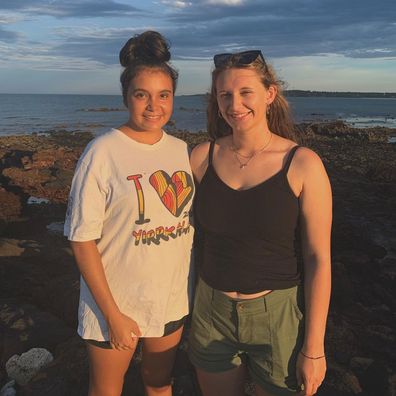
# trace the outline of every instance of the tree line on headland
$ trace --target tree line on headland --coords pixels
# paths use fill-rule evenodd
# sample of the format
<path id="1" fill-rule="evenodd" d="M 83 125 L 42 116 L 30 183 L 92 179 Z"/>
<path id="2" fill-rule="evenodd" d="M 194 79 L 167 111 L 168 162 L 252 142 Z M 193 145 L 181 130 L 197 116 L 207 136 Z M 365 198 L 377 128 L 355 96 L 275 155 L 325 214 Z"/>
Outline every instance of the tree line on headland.
<path id="1" fill-rule="evenodd" d="M 285 96 L 292 97 L 336 97 L 359 98 L 396 98 L 396 93 L 382 92 L 384 93 L 378 92 L 335 92 L 321 91 L 299 90 L 285 90 L 284 92 Z"/>
<path id="2" fill-rule="evenodd" d="M 356 98 L 396 98 L 396 92 L 354 92 L 322 91 L 300 90 L 284 90 L 283 92 L 286 97 L 333 97 Z M 207 94 L 203 94 L 191 95 L 192 96 L 209 96 L 208 92 Z M 191 96 L 189 95 L 180 95 L 183 96 Z"/>

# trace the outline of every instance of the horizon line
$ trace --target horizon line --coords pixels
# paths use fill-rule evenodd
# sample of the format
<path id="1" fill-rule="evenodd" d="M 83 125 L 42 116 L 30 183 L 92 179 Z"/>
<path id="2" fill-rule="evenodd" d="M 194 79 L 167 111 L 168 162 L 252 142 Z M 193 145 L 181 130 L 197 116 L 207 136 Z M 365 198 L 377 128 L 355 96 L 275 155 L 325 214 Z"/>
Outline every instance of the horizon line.
<path id="1" fill-rule="evenodd" d="M 292 89 L 283 90 L 284 93 L 291 92 L 314 93 L 344 94 L 367 94 L 374 95 L 372 94 L 383 95 L 396 95 L 396 91 L 391 92 L 385 91 L 337 91 L 315 90 Z M 70 95 L 93 96 L 122 96 L 122 93 L 116 94 L 111 94 L 89 93 L 46 93 L 40 92 L 42 93 L 22 92 L 17 93 L 5 92 L 0 92 L 0 95 Z M 177 94 L 174 96 L 197 96 L 202 95 L 200 96 L 208 95 L 209 92 L 205 93 L 185 94 Z"/>

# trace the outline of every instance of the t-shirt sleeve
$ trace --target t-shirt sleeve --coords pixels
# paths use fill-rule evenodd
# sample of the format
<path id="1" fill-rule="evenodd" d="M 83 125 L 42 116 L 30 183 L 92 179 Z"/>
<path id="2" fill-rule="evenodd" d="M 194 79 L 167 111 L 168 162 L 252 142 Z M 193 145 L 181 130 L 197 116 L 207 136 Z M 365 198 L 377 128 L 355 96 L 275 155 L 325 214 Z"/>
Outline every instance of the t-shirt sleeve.
<path id="1" fill-rule="evenodd" d="M 92 168 L 80 159 L 77 166 L 73 179 L 71 189 L 68 200 L 68 204 L 64 228 L 64 234 L 70 241 L 86 241 L 99 239 L 101 236 L 105 212 L 106 198 L 106 194 L 100 181 Z"/>

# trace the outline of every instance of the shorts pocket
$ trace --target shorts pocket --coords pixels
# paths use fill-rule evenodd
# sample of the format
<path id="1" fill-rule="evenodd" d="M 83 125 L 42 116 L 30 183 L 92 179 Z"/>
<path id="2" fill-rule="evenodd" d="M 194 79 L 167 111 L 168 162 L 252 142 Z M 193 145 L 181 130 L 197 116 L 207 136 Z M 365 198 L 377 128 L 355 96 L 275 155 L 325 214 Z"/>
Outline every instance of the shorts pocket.
<path id="1" fill-rule="evenodd" d="M 297 303 L 298 302 L 293 301 L 292 303 L 293 309 L 294 307 L 295 314 L 298 320 L 301 321 L 304 317 L 304 315 L 301 310 Z"/>
<path id="2" fill-rule="evenodd" d="M 271 311 L 271 325 L 272 345 L 274 369 L 272 374 L 272 378 L 275 383 L 283 387 L 287 384 L 292 390 L 296 384 L 295 368 L 297 353 L 301 346 L 304 325 L 303 320 L 303 315 L 296 298 L 296 293 L 292 292 L 287 296 L 283 302 L 275 307 Z"/>
<path id="3" fill-rule="evenodd" d="M 191 327 L 189 337 L 189 342 L 193 345 L 197 345 L 198 347 L 202 347 L 206 345 L 210 342 L 210 337 L 212 326 L 213 326 L 212 313 L 211 297 L 208 292 L 207 287 L 200 282 L 199 282 L 196 290 L 192 315 Z"/>
<path id="4" fill-rule="evenodd" d="M 304 316 L 304 295 L 302 290 L 300 286 L 299 287 L 298 285 L 295 296 L 294 293 L 291 297 L 292 304 L 294 308 L 296 316 L 300 321 L 303 320 Z"/>

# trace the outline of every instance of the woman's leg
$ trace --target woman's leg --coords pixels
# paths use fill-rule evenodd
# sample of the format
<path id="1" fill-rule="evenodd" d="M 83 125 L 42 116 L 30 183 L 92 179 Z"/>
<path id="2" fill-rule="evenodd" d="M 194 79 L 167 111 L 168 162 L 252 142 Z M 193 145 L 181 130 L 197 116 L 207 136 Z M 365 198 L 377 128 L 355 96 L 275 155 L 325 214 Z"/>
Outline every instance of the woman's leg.
<path id="1" fill-rule="evenodd" d="M 89 366 L 90 379 L 88 396 L 117 396 L 121 395 L 124 380 L 124 376 L 129 366 L 131 360 L 133 356 L 134 350 L 126 350 L 120 351 L 113 349 L 104 348 L 87 343 L 88 354 L 89 358 Z"/>
<path id="2" fill-rule="evenodd" d="M 180 341 L 183 329 L 183 326 L 174 332 L 168 335 L 158 338 L 144 338 L 143 343 L 142 375 L 146 393 L 147 396 L 155 396 L 159 395 L 164 396 L 172 396 L 171 376 L 178 345 Z"/>
<path id="3" fill-rule="evenodd" d="M 238 327 L 236 305 L 234 301 L 221 292 L 211 288 L 200 278 L 196 291 L 189 341 L 189 357 L 196 369 L 198 380 L 203 396 L 240 396 L 244 395 L 245 382 L 247 377 L 247 370 L 243 361 L 238 341 Z"/>
<path id="4" fill-rule="evenodd" d="M 255 395 L 258 396 L 273 396 L 273 394 L 269 393 L 261 388 L 258 384 L 255 384 Z"/>
<path id="5" fill-rule="evenodd" d="M 197 376 L 203 396 L 218 396 L 222 395 L 233 396 L 245 396 L 245 384 L 247 376 L 247 372 L 246 367 L 242 364 L 240 366 L 230 370 L 218 373 L 213 373 L 204 371 L 196 367 Z"/>

